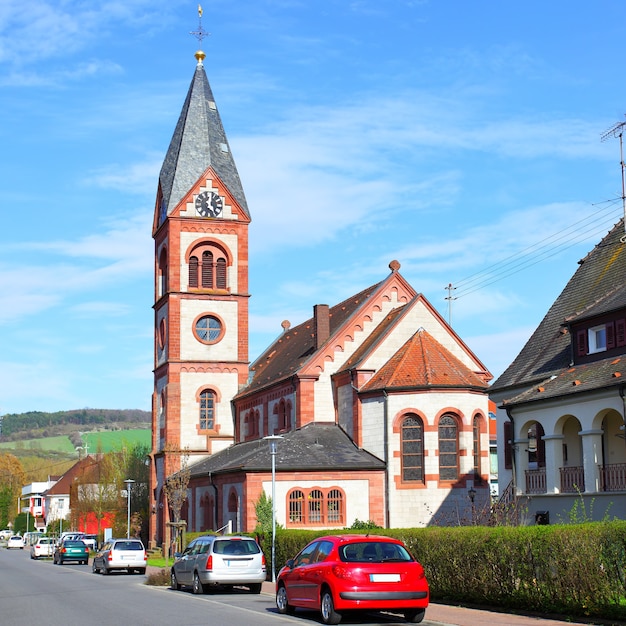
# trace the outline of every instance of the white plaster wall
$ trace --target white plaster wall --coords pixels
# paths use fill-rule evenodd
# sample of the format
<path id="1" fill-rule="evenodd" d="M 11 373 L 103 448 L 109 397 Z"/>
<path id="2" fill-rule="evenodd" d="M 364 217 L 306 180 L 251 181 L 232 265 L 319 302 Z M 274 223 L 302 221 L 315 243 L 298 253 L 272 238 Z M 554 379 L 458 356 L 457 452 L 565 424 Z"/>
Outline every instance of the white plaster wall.
<path id="1" fill-rule="evenodd" d="M 197 361 L 233 361 L 237 359 L 238 351 L 238 305 L 236 301 L 230 301 L 182 300 L 181 305 L 181 313 L 180 352 L 182 360 Z M 193 324 L 197 317 L 206 314 L 214 314 L 221 318 L 225 331 L 221 340 L 217 343 L 209 345 L 203 343 L 196 339 L 193 330 Z"/>
<path id="2" fill-rule="evenodd" d="M 287 523 L 286 519 L 288 506 L 287 501 L 287 495 L 291 489 L 297 488 L 305 490 L 309 490 L 318 487 L 322 489 L 329 489 L 333 487 L 339 487 L 344 491 L 346 498 L 346 526 L 351 526 L 356 519 L 366 521 L 371 518 L 369 507 L 369 482 L 365 480 L 340 480 L 326 481 L 322 480 L 314 481 L 301 480 L 297 481 L 280 481 L 277 476 L 275 487 L 276 521 L 286 527 Z M 272 496 L 272 480 L 263 482 L 263 488 L 268 498 Z"/>
<path id="3" fill-rule="evenodd" d="M 207 385 L 214 387 L 219 391 L 216 409 L 216 423 L 220 425 L 220 436 L 228 435 L 234 437 L 234 430 L 230 400 L 236 393 L 238 389 L 238 372 L 226 373 L 214 373 L 188 372 L 181 374 L 180 390 L 181 394 L 181 448 L 187 446 L 191 449 L 204 449 L 206 445 L 206 436 L 197 434 L 197 426 L 199 422 L 199 406 L 196 398 L 199 389 Z"/>
<path id="4" fill-rule="evenodd" d="M 324 362 L 324 370 L 315 384 L 314 401 L 314 408 L 316 421 L 335 421 L 335 411 L 332 394 L 332 387 L 330 378 L 350 357 L 362 344 L 387 314 L 391 309 L 398 307 L 397 294 L 394 292 L 390 301 L 383 302 L 381 311 L 375 312 L 372 321 L 365 322 L 363 330 L 355 332 L 352 341 L 346 341 L 341 349 L 335 349 L 333 360 Z"/>

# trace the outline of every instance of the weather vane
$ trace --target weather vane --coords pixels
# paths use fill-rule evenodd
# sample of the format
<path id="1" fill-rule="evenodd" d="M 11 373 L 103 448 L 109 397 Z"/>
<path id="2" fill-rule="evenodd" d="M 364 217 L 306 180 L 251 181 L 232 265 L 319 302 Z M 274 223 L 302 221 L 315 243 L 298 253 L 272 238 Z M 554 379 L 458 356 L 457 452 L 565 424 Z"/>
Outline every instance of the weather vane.
<path id="1" fill-rule="evenodd" d="M 201 6 L 199 3 L 198 8 L 198 29 L 195 31 L 191 31 L 190 34 L 194 35 L 198 40 L 201 48 L 202 46 L 202 40 L 211 34 L 204 30 L 202 26 L 202 17 L 203 11 Z"/>

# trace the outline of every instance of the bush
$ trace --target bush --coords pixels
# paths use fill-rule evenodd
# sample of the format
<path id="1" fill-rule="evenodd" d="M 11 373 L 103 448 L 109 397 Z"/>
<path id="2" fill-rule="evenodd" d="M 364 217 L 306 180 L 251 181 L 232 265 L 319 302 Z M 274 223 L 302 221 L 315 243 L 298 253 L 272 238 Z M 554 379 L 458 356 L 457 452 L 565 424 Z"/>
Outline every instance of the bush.
<path id="1" fill-rule="evenodd" d="M 165 568 L 164 568 L 156 572 L 149 574 L 146 581 L 145 585 L 158 586 L 170 586 L 170 570 Z"/>

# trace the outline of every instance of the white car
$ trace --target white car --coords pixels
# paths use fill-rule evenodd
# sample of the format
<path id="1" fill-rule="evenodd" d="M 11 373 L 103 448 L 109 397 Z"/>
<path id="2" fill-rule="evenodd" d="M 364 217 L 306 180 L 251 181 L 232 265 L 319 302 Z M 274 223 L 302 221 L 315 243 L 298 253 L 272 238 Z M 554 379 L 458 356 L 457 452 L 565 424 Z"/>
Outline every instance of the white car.
<path id="1" fill-rule="evenodd" d="M 53 556 L 54 551 L 56 542 L 53 538 L 41 537 L 36 543 L 32 545 L 30 551 L 30 555 L 31 559 L 37 559 L 41 557 L 49 557 Z"/>
<path id="2" fill-rule="evenodd" d="M 7 549 L 11 549 L 14 548 L 18 549 L 23 549 L 24 545 L 22 537 L 17 535 L 13 535 L 8 539 L 7 544 Z"/>
<path id="3" fill-rule="evenodd" d="M 143 543 L 138 539 L 130 539 L 111 539 L 103 545 L 94 557 L 92 565 L 92 571 L 96 573 L 100 572 L 105 575 L 114 570 L 126 570 L 129 574 L 134 571 L 144 575 L 146 571 L 147 557 Z"/>

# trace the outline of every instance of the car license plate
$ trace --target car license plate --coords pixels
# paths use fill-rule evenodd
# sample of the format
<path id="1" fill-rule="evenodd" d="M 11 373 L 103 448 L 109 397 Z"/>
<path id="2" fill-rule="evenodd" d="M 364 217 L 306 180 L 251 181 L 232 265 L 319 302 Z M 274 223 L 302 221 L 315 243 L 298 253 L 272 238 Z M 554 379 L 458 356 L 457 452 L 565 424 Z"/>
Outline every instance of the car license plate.
<path id="1" fill-rule="evenodd" d="M 226 560 L 227 567 L 240 568 L 245 566 L 247 562 L 240 560 Z"/>
<path id="2" fill-rule="evenodd" d="M 370 582 L 400 582 L 401 579 L 400 574 L 370 574 Z"/>

